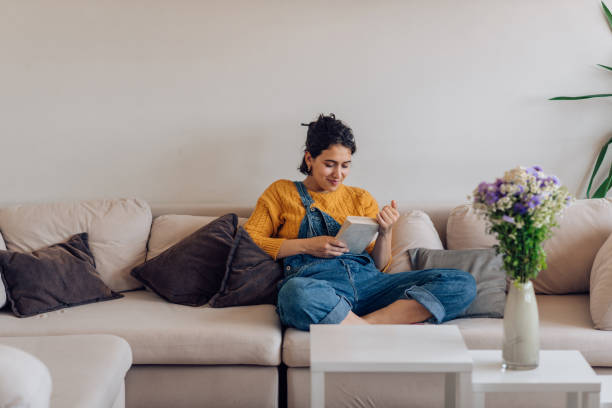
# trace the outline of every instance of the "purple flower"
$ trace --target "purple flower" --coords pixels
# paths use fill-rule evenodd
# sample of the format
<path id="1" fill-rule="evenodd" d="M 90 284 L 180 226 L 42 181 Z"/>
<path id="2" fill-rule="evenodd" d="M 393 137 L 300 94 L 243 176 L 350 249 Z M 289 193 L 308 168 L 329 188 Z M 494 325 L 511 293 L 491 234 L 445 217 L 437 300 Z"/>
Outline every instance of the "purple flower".
<path id="1" fill-rule="evenodd" d="M 497 178 L 495 182 L 495 186 L 498 188 L 503 184 L 503 180 L 501 178 Z"/>
<path id="2" fill-rule="evenodd" d="M 558 186 L 560 183 L 560 181 L 556 176 L 552 175 L 554 176 L 550 176 L 549 179 L 551 181 L 556 185 Z"/>
<path id="3" fill-rule="evenodd" d="M 537 171 L 533 168 L 535 167 L 530 167 L 526 169 L 526 173 L 529 175 L 535 176 L 537 175 Z"/>
<path id="4" fill-rule="evenodd" d="M 478 186 L 478 191 L 480 194 L 484 193 L 488 190 L 489 186 L 489 184 L 485 182 L 481 182 Z"/>
<path id="5" fill-rule="evenodd" d="M 541 167 L 536 165 L 537 166 L 533 166 L 533 169 L 538 172 L 541 172 L 542 170 L 542 168 Z"/>
<path id="6" fill-rule="evenodd" d="M 499 200 L 500 196 L 499 195 L 496 191 L 488 191 L 485 197 L 485 202 L 489 205 L 491 205 L 495 203 Z"/>
<path id="7" fill-rule="evenodd" d="M 515 221 L 513 217 L 507 215 L 503 215 L 502 218 L 505 221 L 509 223 L 515 224 Z"/>
<path id="8" fill-rule="evenodd" d="M 534 195 L 530 200 L 528 204 L 528 206 L 531 210 L 532 209 L 536 207 L 541 204 L 542 199 L 541 195 Z"/>
<path id="9" fill-rule="evenodd" d="M 527 207 L 522 204 L 523 203 L 518 202 L 514 204 L 513 209 L 513 210 L 519 214 L 525 214 L 527 211 Z"/>

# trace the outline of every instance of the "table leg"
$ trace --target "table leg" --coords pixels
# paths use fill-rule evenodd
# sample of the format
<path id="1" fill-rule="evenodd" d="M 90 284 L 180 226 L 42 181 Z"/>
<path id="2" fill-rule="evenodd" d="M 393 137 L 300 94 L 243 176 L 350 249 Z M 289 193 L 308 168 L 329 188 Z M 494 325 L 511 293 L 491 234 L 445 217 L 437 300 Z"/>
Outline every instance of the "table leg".
<path id="1" fill-rule="evenodd" d="M 568 392 L 566 396 L 566 407 L 569 408 L 581 408 L 580 406 L 579 393 L 577 392 Z"/>
<path id="2" fill-rule="evenodd" d="M 311 408 L 325 408 L 325 379 L 324 372 L 316 372 L 311 369 Z"/>
<path id="3" fill-rule="evenodd" d="M 457 373 L 446 373 L 445 378 L 445 408 L 466 408 L 470 407 L 471 397 L 472 392 L 471 389 L 471 372 L 461 372 Z"/>
<path id="4" fill-rule="evenodd" d="M 599 408 L 600 406 L 600 393 L 598 392 L 583 392 L 582 395 L 582 408 Z"/>
<path id="5" fill-rule="evenodd" d="M 472 395 L 472 406 L 475 408 L 485 408 L 485 393 L 479 392 L 474 392 Z"/>

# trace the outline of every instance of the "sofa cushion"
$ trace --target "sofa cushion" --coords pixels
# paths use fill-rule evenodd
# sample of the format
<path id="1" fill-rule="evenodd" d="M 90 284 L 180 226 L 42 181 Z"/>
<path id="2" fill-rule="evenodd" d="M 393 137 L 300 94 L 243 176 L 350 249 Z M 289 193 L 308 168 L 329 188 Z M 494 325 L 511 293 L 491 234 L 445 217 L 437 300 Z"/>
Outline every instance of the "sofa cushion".
<path id="1" fill-rule="evenodd" d="M 235 214 L 227 214 L 207 224 L 164 251 L 159 255 L 134 268 L 131 273 L 137 279 L 167 301 L 190 306 L 201 306 L 207 303 L 214 294 L 219 290 L 225 272 L 227 259 L 236 233 L 238 218 Z"/>
<path id="2" fill-rule="evenodd" d="M 612 349 L 610 345 L 610 333 L 593 329 L 589 311 L 589 295 L 537 295 L 537 299 L 539 311 L 541 349 L 564 349 L 579 350 L 592 366 L 612 366 Z M 452 320 L 443 324 L 457 324 L 469 349 L 501 349 L 503 330 L 503 319 L 483 318 L 465 318 Z M 309 354 L 310 347 L 309 338 L 309 332 L 288 328 L 284 334 L 282 355 L 283 361 L 288 367 L 308 367 L 310 363 Z"/>
<path id="3" fill-rule="evenodd" d="M 0 312 L 0 333 L 4 336 L 28 336 L 82 334 L 113 334 L 125 339 L 131 346 L 135 364 L 230 364 L 279 365 L 280 359 L 281 327 L 273 305 L 264 305 L 224 308 L 192 307 L 168 303 L 153 293 L 145 290 L 124 292 L 124 297 L 110 302 L 102 302 L 47 313 L 27 318 L 18 318 L 4 310 Z"/>
<path id="4" fill-rule="evenodd" d="M 95 269 L 95 263 L 88 245 L 87 233 L 73 235 L 67 242 L 57 244 L 29 253 L 24 253 L 9 251 L 0 251 L 0 274 L 6 288 L 6 294 L 12 309 L 16 316 L 25 317 L 49 311 L 95 302 L 119 298 L 123 295 L 112 292 L 104 283 Z"/>
<path id="5" fill-rule="evenodd" d="M 122 390 L 125 376 L 132 363 L 132 358 L 129 345 L 120 337 L 105 335 L 84 336 L 0 337 L 0 343 L 20 349 L 33 355 L 42 361 L 49 369 L 53 383 L 53 391 L 51 395 L 51 407 L 73 407 L 106 408 L 111 407 Z"/>
<path id="6" fill-rule="evenodd" d="M 262 304 L 276 304 L 278 290 L 277 285 L 284 275 L 280 264 L 258 246 L 243 227 L 240 227 L 234 240 L 226 263 L 225 274 L 218 293 L 210 301 L 210 307 L 219 307 L 240 306 Z"/>
<path id="7" fill-rule="evenodd" d="M 612 232 L 612 199 L 591 199 L 587 200 L 578 200 L 566 209 L 559 220 L 559 227 L 553 229 L 553 236 L 548 240 L 544 242 L 544 249 L 547 255 L 547 269 L 541 271 L 534 281 L 534 288 L 537 293 L 553 294 L 584 293 L 589 291 L 590 284 L 589 279 L 593 261 L 597 252 L 604 242 Z M 495 244 L 495 238 L 487 234 L 484 230 L 484 221 L 478 218 L 470 206 L 462 206 L 452 211 L 448 219 L 447 228 L 448 248 L 453 249 L 484 248 Z"/>
<path id="8" fill-rule="evenodd" d="M 154 218 L 151 228 L 151 232 L 148 244 L 147 256 L 147 260 L 154 258 L 186 237 L 219 217 L 213 216 L 199 216 L 172 214 L 166 214 Z M 243 225 L 247 218 L 238 217 L 238 225 Z"/>
<path id="9" fill-rule="evenodd" d="M 52 380 L 50 372 L 46 365 L 33 355 L 17 348 L 2 344 L 0 344 L 0 407 L 10 408 L 8 407 L 48 408 L 50 403 L 52 386 Z"/>
<path id="10" fill-rule="evenodd" d="M 407 251 L 412 248 L 420 248 L 443 249 L 443 245 L 440 239 L 439 235 L 430 218 L 425 212 L 418 210 L 411 210 L 401 215 L 397 222 L 394 224 L 392 234 L 392 259 L 386 273 L 396 273 L 408 271 L 413 269 L 411 264 L 410 257 Z"/>
<path id="11" fill-rule="evenodd" d="M 592 319 L 597 329 L 606 330 L 612 330 L 612 233 L 599 250 L 594 260 L 590 278 L 590 310 Z"/>
<path id="12" fill-rule="evenodd" d="M 498 318 L 503 317 L 506 297 L 506 279 L 501 256 L 493 249 L 449 250 L 438 250 L 422 248 L 414 248 L 409 250 L 412 264 L 415 269 L 454 268 L 468 272 L 474 277 L 477 287 L 476 297 L 467 309 L 460 315 L 464 317 L 487 317 Z"/>
<path id="13" fill-rule="evenodd" d="M 19 205 L 0 209 L 0 227 L 8 249 L 13 251 L 30 252 L 65 240 L 77 233 L 88 232 L 90 247 L 96 261 L 96 267 L 103 281 L 113 290 L 120 291 L 142 287 L 142 285 L 129 274 L 131 268 L 145 260 L 146 246 L 151 226 L 151 210 L 146 202 L 136 199 L 117 199 L 115 200 L 97 200 L 66 203 L 38 204 Z"/>
<path id="14" fill-rule="evenodd" d="M 1 279 L 0 280 L 0 309 L 4 307 L 6 303 L 7 299 L 6 296 L 6 291 L 3 283 Z M 1 233 L 0 231 L 0 250 L 6 250 L 6 246 Z"/>

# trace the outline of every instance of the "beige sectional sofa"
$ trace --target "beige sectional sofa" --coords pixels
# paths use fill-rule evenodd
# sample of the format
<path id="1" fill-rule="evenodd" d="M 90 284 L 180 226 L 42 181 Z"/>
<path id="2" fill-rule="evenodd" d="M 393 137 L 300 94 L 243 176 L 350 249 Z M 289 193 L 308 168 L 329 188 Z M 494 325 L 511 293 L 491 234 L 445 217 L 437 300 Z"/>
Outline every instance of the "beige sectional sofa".
<path id="1" fill-rule="evenodd" d="M 75 233 L 87 231 L 101 277 L 114 290 L 122 291 L 123 298 L 64 309 L 25 318 L 17 318 L 6 308 L 0 310 L 0 341 L 17 347 L 15 338 L 75 335 L 109 334 L 124 338 L 131 348 L 133 362 L 125 380 L 125 407 L 248 407 L 309 407 L 309 334 L 292 329 L 282 329 L 273 305 L 261 305 L 224 308 L 192 307 L 168 303 L 129 276 L 131 268 L 158 254 L 216 217 L 228 212 L 238 213 L 243 223 L 251 210 L 247 208 L 229 208 L 158 206 L 152 210 L 146 202 L 139 200 L 100 200 L 69 204 L 40 204 L 0 208 L 0 231 L 9 250 L 29 251 L 64 240 Z M 411 265 L 404 251 L 411 247 L 441 248 L 444 242 L 455 249 L 490 246 L 482 226 L 467 207 L 460 207 L 452 211 L 452 205 L 414 205 L 402 209 L 403 216 L 394 229 L 392 272 L 404 270 Z M 612 365 L 612 332 L 595 329 L 591 318 L 589 293 L 538 296 L 541 327 L 541 345 L 543 349 L 578 349 L 598 371 L 607 372 Z M 442 376 L 428 374 L 416 375 L 333 374 L 328 377 L 327 406 L 428 406 L 442 406 Z M 582 267 L 590 269 L 598 249 L 612 232 L 612 201 L 601 200 L 594 211 L 589 202 L 583 211 L 589 214 L 586 220 L 572 220 L 571 228 L 584 228 L 587 232 L 577 235 L 582 242 L 592 235 Z M 502 319 L 474 318 L 447 322 L 459 325 L 468 347 L 476 349 L 501 348 Z M 557 406 L 563 396 L 522 396 L 511 400 L 500 394 L 486 397 L 488 406 L 515 406 L 519 401 L 526 406 Z M 577 246 L 555 249 L 556 253 L 577 252 L 581 249 Z"/>

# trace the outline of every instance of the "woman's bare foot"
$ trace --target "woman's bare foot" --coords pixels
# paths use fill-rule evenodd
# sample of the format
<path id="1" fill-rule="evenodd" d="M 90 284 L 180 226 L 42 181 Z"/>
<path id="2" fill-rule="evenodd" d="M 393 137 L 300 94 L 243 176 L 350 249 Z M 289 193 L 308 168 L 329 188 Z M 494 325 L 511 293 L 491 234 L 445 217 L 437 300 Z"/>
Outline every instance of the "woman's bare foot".
<path id="1" fill-rule="evenodd" d="M 369 324 L 366 320 L 361 317 L 357 316 L 356 314 L 351 311 L 350 310 L 347 316 L 340 324 L 349 325 L 358 325 Z"/>
<path id="2" fill-rule="evenodd" d="M 411 299 L 400 299 L 383 308 L 361 317 L 369 324 L 410 324 L 422 322 L 432 316 L 430 312 L 423 306 L 415 300 Z"/>

